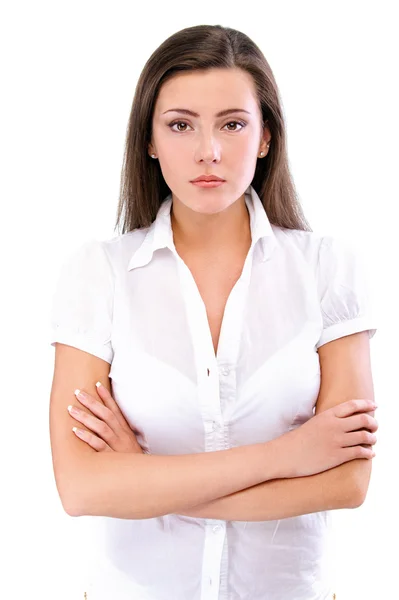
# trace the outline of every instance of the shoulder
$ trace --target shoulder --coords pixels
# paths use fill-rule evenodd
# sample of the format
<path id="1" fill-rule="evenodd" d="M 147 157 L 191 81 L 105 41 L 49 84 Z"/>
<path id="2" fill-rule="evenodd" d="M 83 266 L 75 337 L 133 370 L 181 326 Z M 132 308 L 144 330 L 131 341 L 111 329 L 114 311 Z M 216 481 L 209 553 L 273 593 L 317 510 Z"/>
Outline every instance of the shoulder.
<path id="1" fill-rule="evenodd" d="M 69 250 L 66 256 L 60 264 L 59 281 L 58 286 L 65 282 L 73 281 L 77 284 L 80 280 L 84 285 L 98 281 L 103 280 L 105 286 L 105 281 L 112 282 L 119 271 L 127 268 L 128 263 L 133 253 L 142 244 L 148 229 L 138 229 L 131 232 L 105 239 L 92 238 L 81 243 Z"/>
<path id="2" fill-rule="evenodd" d="M 121 269 L 126 269 L 133 254 L 142 244 L 148 232 L 148 228 L 140 228 L 111 238 L 94 241 L 106 256 L 112 267 L 115 272 Z"/>
<path id="3" fill-rule="evenodd" d="M 297 229 L 288 229 L 283 227 L 272 225 L 273 232 L 275 236 L 281 253 L 285 255 L 287 262 L 291 259 L 295 262 L 298 260 L 303 260 L 311 265 L 316 266 L 318 262 L 320 248 L 325 237 L 321 232 L 306 231 Z"/>
<path id="4" fill-rule="evenodd" d="M 337 235 L 332 235 L 325 232 L 317 231 L 308 231 L 278 227 L 273 225 L 273 231 L 281 249 L 291 256 L 300 255 L 308 262 L 318 267 L 331 263 L 348 260 L 357 261 L 361 258 L 358 250 L 350 240 Z"/>

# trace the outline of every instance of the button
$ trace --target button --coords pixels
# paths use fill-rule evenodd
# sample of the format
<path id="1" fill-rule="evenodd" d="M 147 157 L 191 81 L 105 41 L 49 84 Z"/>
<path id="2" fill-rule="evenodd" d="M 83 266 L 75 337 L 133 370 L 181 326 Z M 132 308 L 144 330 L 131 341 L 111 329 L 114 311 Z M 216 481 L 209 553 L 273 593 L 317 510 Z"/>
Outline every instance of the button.
<path id="1" fill-rule="evenodd" d="M 221 373 L 225 376 L 228 376 L 230 372 L 230 369 L 225 367 L 221 369 Z"/>
<path id="2" fill-rule="evenodd" d="M 212 530 L 215 534 L 221 531 L 222 530 L 222 526 L 221 525 L 218 525 L 214 526 Z"/>

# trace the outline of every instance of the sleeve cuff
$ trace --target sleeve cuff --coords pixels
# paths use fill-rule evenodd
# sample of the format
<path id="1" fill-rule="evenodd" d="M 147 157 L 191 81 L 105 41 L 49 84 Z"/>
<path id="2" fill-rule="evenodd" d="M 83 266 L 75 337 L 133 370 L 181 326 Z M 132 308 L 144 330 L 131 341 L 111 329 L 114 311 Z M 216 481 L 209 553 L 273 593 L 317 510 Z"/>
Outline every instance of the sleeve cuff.
<path id="1" fill-rule="evenodd" d="M 109 346 L 87 337 L 87 335 L 81 334 L 64 329 L 60 327 L 61 328 L 51 329 L 50 340 L 51 345 L 55 347 L 56 342 L 62 343 L 77 348 L 104 360 L 110 364 L 112 363 L 113 355 L 113 349 Z"/>
<path id="2" fill-rule="evenodd" d="M 369 334 L 370 339 L 374 336 L 377 330 L 375 327 L 375 323 L 371 321 L 369 317 L 359 317 L 359 318 L 347 320 L 336 324 L 324 329 L 320 338 L 316 345 L 317 349 L 324 344 L 344 336 L 367 330 Z"/>

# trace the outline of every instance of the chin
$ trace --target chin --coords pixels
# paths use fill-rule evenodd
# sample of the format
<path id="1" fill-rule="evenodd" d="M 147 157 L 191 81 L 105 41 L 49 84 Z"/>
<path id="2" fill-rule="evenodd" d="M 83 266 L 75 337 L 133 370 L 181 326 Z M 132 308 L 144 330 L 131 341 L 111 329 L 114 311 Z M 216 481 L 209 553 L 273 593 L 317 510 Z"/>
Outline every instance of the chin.
<path id="1" fill-rule="evenodd" d="M 213 203 L 212 201 L 206 202 L 206 201 L 199 203 L 196 202 L 192 204 L 191 208 L 196 212 L 204 214 L 216 214 L 225 210 L 234 202 L 224 202 L 215 200 Z"/>
<path id="2" fill-rule="evenodd" d="M 194 211 L 205 215 L 210 214 L 208 215 L 216 214 L 225 210 L 231 206 L 236 200 L 233 196 L 220 188 L 202 188 L 194 186 L 190 181 L 190 193 L 188 194 L 183 191 L 182 194 L 174 194 L 174 197 L 177 202 Z M 221 187 L 225 188 L 227 182 Z M 185 198 L 184 202 L 182 202 L 181 198 Z"/>

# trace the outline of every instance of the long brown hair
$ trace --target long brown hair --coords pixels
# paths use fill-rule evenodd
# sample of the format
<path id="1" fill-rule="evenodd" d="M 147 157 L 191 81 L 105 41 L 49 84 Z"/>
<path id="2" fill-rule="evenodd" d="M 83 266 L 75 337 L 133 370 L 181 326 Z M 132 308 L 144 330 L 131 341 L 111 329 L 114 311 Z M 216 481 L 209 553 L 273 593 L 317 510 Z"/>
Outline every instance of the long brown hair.
<path id="1" fill-rule="evenodd" d="M 164 179 L 158 162 L 149 156 L 148 148 L 152 135 L 152 122 L 154 107 L 162 84 L 182 72 L 220 68 L 239 68 L 250 74 L 254 81 L 263 120 L 267 120 L 271 135 L 269 151 L 265 158 L 258 160 L 251 184 L 261 200 L 271 223 L 284 228 L 312 231 L 303 213 L 288 166 L 285 125 L 278 88 L 271 69 L 262 52 L 248 36 L 237 30 L 219 25 L 199 25 L 180 30 L 168 38 L 155 50 L 146 63 L 141 73 L 136 87 L 128 124 L 115 229 L 122 225 L 121 234 L 137 229 L 147 227 L 155 220 L 160 205 L 171 191 Z"/>

